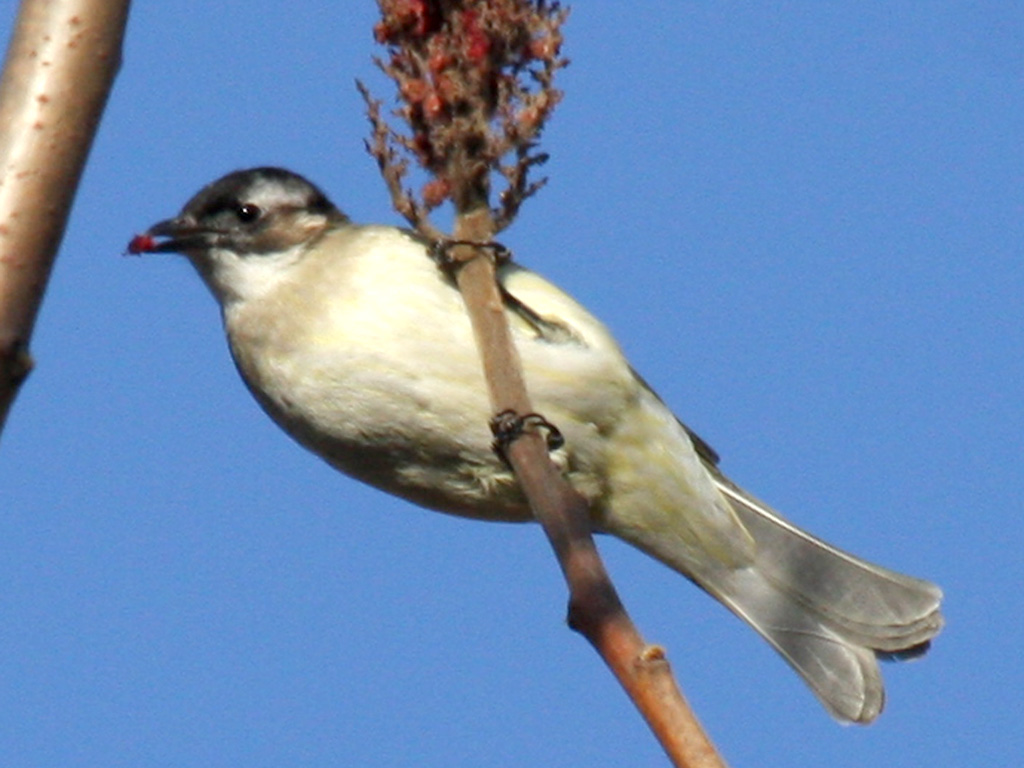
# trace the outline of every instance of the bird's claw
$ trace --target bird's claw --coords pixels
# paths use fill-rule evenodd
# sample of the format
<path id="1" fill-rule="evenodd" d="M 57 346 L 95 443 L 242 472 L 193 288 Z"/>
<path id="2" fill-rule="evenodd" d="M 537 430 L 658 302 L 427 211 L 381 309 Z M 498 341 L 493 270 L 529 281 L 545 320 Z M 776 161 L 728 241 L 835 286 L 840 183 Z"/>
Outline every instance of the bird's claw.
<path id="1" fill-rule="evenodd" d="M 496 453 L 504 459 L 508 448 L 513 442 L 526 433 L 542 429 L 546 431 L 546 443 L 549 451 L 555 451 L 562 447 L 566 441 L 558 428 L 538 413 L 531 413 L 524 415 L 520 415 L 512 409 L 508 409 L 499 413 L 492 418 L 490 426 L 494 439 L 493 447 Z"/>
<path id="2" fill-rule="evenodd" d="M 455 272 L 468 261 L 479 256 L 479 251 L 489 251 L 491 256 L 494 260 L 496 266 L 500 266 L 512 260 L 512 251 L 504 245 L 495 241 L 480 242 L 444 238 L 433 241 L 430 245 L 428 251 L 430 256 L 440 268 L 448 272 Z M 452 255 L 452 249 L 459 246 L 463 246 L 475 249 L 473 255 L 467 258 L 457 258 Z"/>

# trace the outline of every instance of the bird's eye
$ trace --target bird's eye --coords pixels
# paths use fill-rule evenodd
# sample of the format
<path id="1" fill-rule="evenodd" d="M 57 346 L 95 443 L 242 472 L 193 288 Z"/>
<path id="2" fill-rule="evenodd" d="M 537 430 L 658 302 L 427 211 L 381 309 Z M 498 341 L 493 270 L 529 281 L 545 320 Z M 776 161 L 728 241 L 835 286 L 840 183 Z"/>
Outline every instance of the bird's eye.
<path id="1" fill-rule="evenodd" d="M 245 223 L 250 223 L 257 220 L 261 216 L 262 212 L 259 206 L 251 203 L 245 203 L 239 205 L 236 210 L 236 214 L 240 222 Z"/>

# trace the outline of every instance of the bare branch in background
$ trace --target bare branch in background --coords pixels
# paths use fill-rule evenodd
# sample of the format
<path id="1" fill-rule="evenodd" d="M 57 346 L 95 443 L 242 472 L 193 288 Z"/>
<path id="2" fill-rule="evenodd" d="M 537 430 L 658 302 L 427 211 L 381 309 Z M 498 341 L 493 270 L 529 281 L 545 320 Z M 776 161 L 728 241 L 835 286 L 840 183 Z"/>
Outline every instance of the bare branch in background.
<path id="1" fill-rule="evenodd" d="M 60 244 L 78 182 L 121 60 L 121 48 L 129 0 L 23 0 L 8 49 L 0 89 L 0 312 L 0 432 L 18 389 L 32 368 L 29 341 L 55 255 Z"/>
<path id="2" fill-rule="evenodd" d="M 397 210 L 427 239 L 438 241 L 455 264 L 454 272 L 474 327 L 494 413 L 526 416 L 533 412 L 496 277 L 493 237 L 511 224 L 524 202 L 542 187 L 546 179 L 532 179 L 533 171 L 548 158 L 537 145 L 543 128 L 562 95 L 554 86 L 555 74 L 568 63 L 560 54 L 566 10 L 542 0 L 378 0 L 381 16 L 374 35 L 388 52 L 377 64 L 396 84 L 400 105 L 395 113 L 409 128 L 405 134 L 385 124 L 380 105 L 360 83 L 373 131 L 367 147 L 377 161 Z M 589 508 L 550 461 L 544 436 L 530 428 L 506 443 L 504 452 L 555 552 L 570 589 L 569 624 L 586 636 L 610 666 L 676 765 L 691 768 L 721 768 L 723 764 L 677 688 L 662 649 L 645 643 L 625 611 L 594 546 Z M 429 211 L 450 200 L 456 211 L 454 240 L 443 239 L 429 219 Z M 406 186 L 410 161 L 415 161 L 430 177 L 417 195 Z M 492 203 L 492 180 L 504 182 Z"/>

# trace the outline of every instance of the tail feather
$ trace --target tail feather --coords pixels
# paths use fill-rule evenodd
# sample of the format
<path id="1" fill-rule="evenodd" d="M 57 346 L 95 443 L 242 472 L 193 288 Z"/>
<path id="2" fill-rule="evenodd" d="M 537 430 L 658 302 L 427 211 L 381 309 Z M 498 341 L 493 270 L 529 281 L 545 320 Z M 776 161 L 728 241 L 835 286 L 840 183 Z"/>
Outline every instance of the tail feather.
<path id="1" fill-rule="evenodd" d="M 884 703 L 884 687 L 875 653 L 862 645 L 850 642 L 842 633 L 770 581 L 753 567 L 728 572 L 701 584 L 748 623 L 772 645 L 803 679 L 831 714 L 840 721 L 866 723 L 873 721 L 882 710 Z"/>
<path id="2" fill-rule="evenodd" d="M 907 576 L 867 562 L 842 551 L 798 528 L 765 505 L 722 477 L 718 487 L 730 499 L 737 514 L 758 544 L 757 570 L 828 624 L 841 628 L 846 639 L 883 653 L 898 654 L 924 644 L 942 628 L 942 617 L 939 611 L 942 594 L 938 587 L 926 581 Z"/>
<path id="3" fill-rule="evenodd" d="M 711 573 L 701 584 L 754 627 L 794 667 L 836 719 L 861 723 L 873 722 L 884 706 L 884 689 L 877 660 L 909 658 L 922 654 L 944 623 L 939 609 L 942 593 L 936 585 L 865 562 L 799 529 L 715 470 L 715 480 L 758 545 L 755 559 L 749 568 Z"/>
<path id="4" fill-rule="evenodd" d="M 729 481 L 712 465 L 707 465 L 722 493 L 729 499 L 739 519 L 757 543 L 753 560 L 742 568 L 696 561 L 688 552 L 674 548 L 663 539 L 625 530 L 618 533 L 645 551 L 683 573 L 745 620 L 785 658 L 836 719 L 849 722 L 871 723 L 884 706 L 884 689 L 878 661 L 910 658 L 922 654 L 944 623 L 939 609 L 942 593 L 936 585 L 865 562 L 804 532 Z"/>

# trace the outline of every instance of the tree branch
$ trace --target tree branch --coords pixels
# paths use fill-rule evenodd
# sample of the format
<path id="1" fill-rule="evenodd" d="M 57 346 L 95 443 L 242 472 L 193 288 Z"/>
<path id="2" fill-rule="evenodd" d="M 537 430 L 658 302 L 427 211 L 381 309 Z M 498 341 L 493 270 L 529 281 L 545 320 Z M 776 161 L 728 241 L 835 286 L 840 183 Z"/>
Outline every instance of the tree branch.
<path id="1" fill-rule="evenodd" d="M 538 190 L 543 182 L 528 182 L 529 172 L 547 157 L 535 151 L 537 137 L 560 96 L 553 86 L 553 74 L 567 63 L 558 56 L 565 13 L 555 4 L 525 0 L 483 0 L 471 4 L 453 0 L 379 0 L 383 20 L 376 27 L 377 40 L 388 45 L 391 58 L 380 67 L 395 80 L 403 105 L 397 112 L 413 129 L 407 138 L 384 125 L 377 103 L 362 89 L 369 107 L 374 139 L 367 144 L 380 166 L 398 210 L 429 239 L 437 238 L 425 212 L 439 202 L 436 198 L 420 205 L 402 184 L 407 165 L 400 151 L 405 149 L 435 178 L 424 188 L 424 197 L 441 190 L 456 210 L 454 240 L 447 249 L 472 322 L 494 413 L 511 410 L 521 417 L 533 412 L 497 280 L 492 249 L 467 244 L 485 245 L 514 218 L 524 200 Z M 623 608 L 594 544 L 587 502 L 570 486 L 549 458 L 546 442 L 538 431 L 528 429 L 503 451 L 557 556 L 569 588 L 569 624 L 592 643 L 632 698 L 675 765 L 685 768 L 725 768 L 673 679 L 663 648 L 646 644 Z M 490 206 L 490 174 L 499 173 L 508 182 L 497 207 Z M 502 166 L 502 158 L 513 152 L 514 164 Z"/>
<path id="2" fill-rule="evenodd" d="M 129 0 L 23 0 L 9 46 L 0 87 L 0 312 L 0 433 L 17 392 L 32 368 L 29 341 L 55 255 L 61 241 L 77 185 L 121 59 L 121 48 Z"/>

